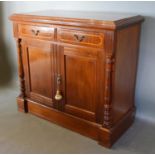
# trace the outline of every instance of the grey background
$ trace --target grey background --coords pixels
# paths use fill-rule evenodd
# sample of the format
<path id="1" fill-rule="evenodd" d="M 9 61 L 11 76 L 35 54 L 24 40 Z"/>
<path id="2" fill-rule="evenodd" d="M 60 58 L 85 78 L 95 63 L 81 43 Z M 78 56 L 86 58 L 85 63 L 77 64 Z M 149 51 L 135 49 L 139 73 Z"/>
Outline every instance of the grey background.
<path id="1" fill-rule="evenodd" d="M 17 82 L 17 63 L 16 46 L 15 41 L 12 34 L 12 25 L 8 18 L 12 13 L 23 12 L 30 12 L 40 10 L 58 9 L 67 10 L 103 11 L 126 12 L 137 13 L 141 15 L 145 16 L 145 21 L 142 26 L 142 30 L 141 37 L 139 58 L 136 88 L 135 100 L 137 108 L 137 117 L 139 117 L 149 121 L 155 123 L 155 68 L 154 70 L 155 64 L 155 2 L 112 2 L 96 2 L 98 1 L 92 2 L 75 2 L 70 2 L 66 1 L 58 2 L 54 1 L 52 2 L 0 2 L 0 24 L 1 22 L 0 31 L 1 36 L 0 39 L 0 82 L 0 88 L 8 86 L 16 86 Z"/>

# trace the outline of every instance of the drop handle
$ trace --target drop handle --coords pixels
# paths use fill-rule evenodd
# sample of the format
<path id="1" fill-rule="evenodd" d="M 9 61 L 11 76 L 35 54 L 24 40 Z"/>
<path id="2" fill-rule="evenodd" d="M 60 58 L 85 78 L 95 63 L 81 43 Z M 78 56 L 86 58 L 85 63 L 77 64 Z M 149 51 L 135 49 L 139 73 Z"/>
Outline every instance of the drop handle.
<path id="1" fill-rule="evenodd" d="M 84 40 L 85 36 L 81 35 L 83 36 L 80 36 L 76 34 L 74 34 L 74 36 L 78 42 L 82 42 Z"/>
<path id="2" fill-rule="evenodd" d="M 57 100 L 58 101 L 62 99 L 62 96 L 59 90 L 56 91 L 55 100 Z"/>
<path id="3" fill-rule="evenodd" d="M 60 73 L 59 75 L 58 73 L 57 80 L 57 89 L 55 97 L 55 100 L 59 101 L 63 98 L 60 91 L 61 77 Z"/>
<path id="4" fill-rule="evenodd" d="M 31 32 L 35 35 L 37 36 L 38 35 L 40 31 L 38 30 L 36 30 L 32 29 Z"/>

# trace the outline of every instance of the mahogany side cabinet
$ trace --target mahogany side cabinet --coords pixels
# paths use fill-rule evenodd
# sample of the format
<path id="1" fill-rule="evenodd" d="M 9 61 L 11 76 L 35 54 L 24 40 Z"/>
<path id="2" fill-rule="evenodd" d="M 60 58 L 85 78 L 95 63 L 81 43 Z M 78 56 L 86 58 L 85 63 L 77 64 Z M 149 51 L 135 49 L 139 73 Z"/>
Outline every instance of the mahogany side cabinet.
<path id="1" fill-rule="evenodd" d="M 102 145 L 110 148 L 115 141 L 129 128 L 133 121 L 135 112 L 134 97 L 136 70 L 138 54 L 140 35 L 141 24 L 144 20 L 143 16 L 123 13 L 92 12 L 62 11 L 59 10 L 55 11 L 46 11 L 27 14 L 14 14 L 9 18 L 13 23 L 13 32 L 17 43 L 18 55 L 18 63 L 20 86 L 20 94 L 17 98 L 17 102 L 19 111 L 31 113 L 45 119 L 98 141 Z"/>

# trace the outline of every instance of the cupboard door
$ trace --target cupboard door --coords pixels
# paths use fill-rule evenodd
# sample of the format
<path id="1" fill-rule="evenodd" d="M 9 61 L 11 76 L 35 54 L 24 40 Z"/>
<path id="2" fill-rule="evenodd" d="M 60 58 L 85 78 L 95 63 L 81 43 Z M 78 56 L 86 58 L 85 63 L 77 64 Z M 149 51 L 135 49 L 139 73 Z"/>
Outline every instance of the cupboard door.
<path id="1" fill-rule="evenodd" d="M 51 106 L 53 105 L 54 87 L 54 78 L 53 59 L 53 45 L 52 45 L 49 43 L 43 41 L 29 40 L 24 40 L 23 43 L 23 56 L 25 76 L 26 88 L 26 93 L 29 98 L 39 102 L 46 105 Z"/>
<path id="2" fill-rule="evenodd" d="M 63 82 L 64 80 L 64 90 L 62 90 L 64 93 L 64 99 L 65 101 L 63 109 L 64 111 L 65 112 L 70 114 L 87 120 L 96 122 L 97 120 L 97 115 L 100 102 L 100 97 L 99 90 L 100 80 L 99 73 L 99 63 L 100 65 L 99 55 L 100 51 L 92 49 L 84 48 L 61 47 L 59 50 L 61 54 L 61 66 L 62 70 L 61 73 L 63 78 L 64 76 Z"/>

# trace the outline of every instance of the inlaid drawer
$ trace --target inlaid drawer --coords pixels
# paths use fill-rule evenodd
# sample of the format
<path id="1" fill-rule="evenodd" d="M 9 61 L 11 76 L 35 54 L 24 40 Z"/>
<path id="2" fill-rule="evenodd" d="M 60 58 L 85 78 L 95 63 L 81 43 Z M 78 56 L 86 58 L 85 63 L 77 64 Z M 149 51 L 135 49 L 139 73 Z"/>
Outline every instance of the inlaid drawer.
<path id="1" fill-rule="evenodd" d="M 21 24 L 23 25 L 19 25 L 19 35 L 21 36 L 35 38 L 49 40 L 54 40 L 54 28 L 52 27 L 43 26 L 27 25 Z"/>
<path id="2" fill-rule="evenodd" d="M 72 44 L 76 44 L 83 45 L 87 46 L 98 47 L 102 48 L 104 45 L 104 35 L 101 33 L 92 32 L 86 31 L 77 30 L 63 29 L 58 29 L 58 34 L 57 32 L 58 36 L 57 37 L 58 41 Z"/>

